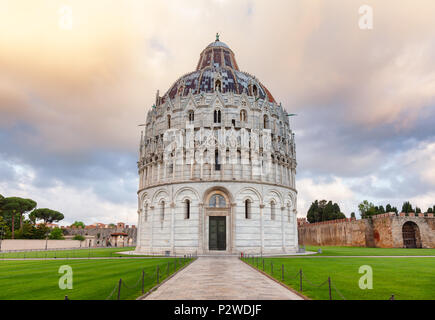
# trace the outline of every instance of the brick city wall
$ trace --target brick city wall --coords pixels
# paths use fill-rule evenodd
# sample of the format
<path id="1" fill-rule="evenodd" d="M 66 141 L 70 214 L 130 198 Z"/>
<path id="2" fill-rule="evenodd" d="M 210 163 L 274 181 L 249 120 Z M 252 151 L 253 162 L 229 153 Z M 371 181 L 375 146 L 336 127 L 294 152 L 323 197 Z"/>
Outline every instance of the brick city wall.
<path id="1" fill-rule="evenodd" d="M 325 246 L 329 245 L 338 246 L 382 247 L 387 248 L 400 248 L 404 247 L 403 241 L 402 228 L 405 223 L 409 221 L 415 223 L 418 227 L 419 235 L 421 239 L 421 246 L 424 248 L 435 248 L 435 218 L 430 214 L 426 216 L 420 216 L 416 217 L 413 215 L 406 216 L 402 214 L 399 217 L 394 214 L 387 213 L 371 217 L 373 219 L 363 219 L 359 220 L 349 219 L 343 219 L 310 224 L 300 220 L 298 224 L 298 237 L 300 245 L 314 245 Z"/>

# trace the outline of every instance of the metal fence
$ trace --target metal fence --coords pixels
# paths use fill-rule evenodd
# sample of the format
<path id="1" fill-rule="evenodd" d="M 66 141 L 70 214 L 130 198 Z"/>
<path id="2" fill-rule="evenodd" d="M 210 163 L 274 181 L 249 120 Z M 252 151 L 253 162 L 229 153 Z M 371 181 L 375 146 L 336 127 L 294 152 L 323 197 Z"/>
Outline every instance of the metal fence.
<path id="1" fill-rule="evenodd" d="M 328 288 L 329 300 L 333 300 L 333 291 L 343 300 L 347 300 L 344 296 L 332 281 L 330 276 L 324 281 L 320 283 L 314 283 L 309 280 L 301 268 L 299 270 L 296 274 L 292 274 L 287 270 L 285 268 L 283 263 L 281 266 L 275 266 L 271 260 L 270 265 L 270 273 L 272 277 L 276 277 L 276 272 L 278 272 L 278 279 L 283 283 L 287 280 L 298 280 L 298 290 L 301 294 L 305 286 L 316 289 L 324 286 Z M 247 254 L 239 256 L 241 260 L 246 262 L 255 268 L 264 272 L 267 273 L 265 267 L 265 260 L 260 256 L 258 256 Z M 394 293 L 388 300 L 395 300 L 395 296 Z"/>
<path id="2" fill-rule="evenodd" d="M 127 297 L 145 295 L 145 288 L 152 288 L 147 292 L 150 292 L 155 286 L 160 284 L 164 280 L 190 263 L 198 257 L 195 255 L 185 255 L 182 257 L 174 258 L 174 260 L 163 263 L 157 265 L 151 270 L 142 269 L 142 270 L 137 280 L 131 285 L 121 278 L 117 282 L 112 290 L 105 300 L 123 300 L 122 295 L 127 295 Z M 70 300 L 69 296 L 65 296 L 64 300 Z"/>

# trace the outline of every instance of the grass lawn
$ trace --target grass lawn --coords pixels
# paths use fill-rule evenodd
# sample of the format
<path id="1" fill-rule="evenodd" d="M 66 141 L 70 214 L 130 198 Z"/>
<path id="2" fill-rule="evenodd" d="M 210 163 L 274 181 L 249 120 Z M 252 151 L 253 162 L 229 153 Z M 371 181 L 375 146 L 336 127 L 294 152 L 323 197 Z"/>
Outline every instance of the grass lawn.
<path id="1" fill-rule="evenodd" d="M 123 254 L 117 254 L 117 252 L 128 251 L 134 250 L 136 247 L 123 247 L 119 248 L 96 248 L 82 249 L 60 250 L 35 251 L 19 252 L 0 252 L 0 259 L 7 258 L 68 258 L 77 258 L 100 257 L 123 257 L 128 256 Z"/>
<path id="2" fill-rule="evenodd" d="M 427 256 L 435 256 L 435 249 L 429 249 L 395 248 L 378 248 L 356 247 L 332 246 L 306 246 L 306 251 L 312 251 L 317 252 L 320 247 L 322 251 L 322 253 L 318 255 L 335 256 L 412 256 L 416 255 Z"/>
<path id="3" fill-rule="evenodd" d="M 0 261 L 0 300 L 51 300 L 64 299 L 65 294 L 72 300 L 104 300 L 113 292 L 111 299 L 116 299 L 119 279 L 122 278 L 124 284 L 121 288 L 121 299 L 134 299 L 141 295 L 141 286 L 142 270 L 146 272 L 145 281 L 145 293 L 156 284 L 156 270 L 159 265 L 160 282 L 168 276 L 168 262 L 169 264 L 169 274 L 174 273 L 175 259 L 171 258 L 149 258 L 151 259 L 76 260 Z M 59 266 L 66 265 L 71 266 L 73 273 L 73 289 L 61 290 L 58 285 L 60 277 L 64 274 L 58 274 Z M 177 271 L 180 267 L 183 259 L 177 259 Z"/>
<path id="4" fill-rule="evenodd" d="M 280 266 L 284 265 L 285 276 L 283 282 L 299 292 L 299 281 L 298 272 L 301 268 L 303 272 L 303 294 L 311 298 L 324 300 L 329 299 L 328 282 L 316 289 L 313 285 L 319 285 L 330 277 L 332 282 L 335 286 L 347 300 L 388 300 L 394 293 L 396 300 L 435 300 L 435 258 L 331 258 L 265 258 L 265 271 L 271 275 L 271 263 L 273 263 L 273 277 L 281 281 L 282 274 Z M 368 265 L 372 267 L 373 273 L 373 289 L 367 289 L 363 290 L 359 288 L 359 278 L 364 275 L 358 273 L 361 265 Z M 338 293 L 332 288 L 332 299 L 337 300 L 341 299 Z M 254 262 L 249 262 L 257 267 L 257 261 L 254 257 Z M 262 261 L 259 257 L 259 266 L 262 270 Z"/>

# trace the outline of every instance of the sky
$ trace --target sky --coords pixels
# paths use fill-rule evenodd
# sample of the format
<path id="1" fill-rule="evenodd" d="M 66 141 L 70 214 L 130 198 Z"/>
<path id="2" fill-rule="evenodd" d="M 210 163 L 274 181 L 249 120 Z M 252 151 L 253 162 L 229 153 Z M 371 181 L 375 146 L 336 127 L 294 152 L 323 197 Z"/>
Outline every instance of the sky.
<path id="1" fill-rule="evenodd" d="M 141 124 L 155 100 L 157 89 L 162 94 L 182 75 L 195 69 L 200 53 L 220 33 L 220 39 L 234 50 L 240 69 L 256 75 L 288 112 L 298 114 L 290 122 L 296 136 L 297 162 L 298 215 L 303 218 L 312 201 L 324 199 L 336 201 L 347 216 L 365 199 L 377 205 L 391 203 L 399 208 L 407 199 L 424 210 L 435 204 L 435 41 L 435 2 L 431 0 L 327 0 L 257 0 L 168 0 L 162 1 L 76 0 L 0 1 L 0 195 L 32 198 L 38 202 L 38 207 L 47 207 L 65 213 L 64 226 L 80 219 L 86 223 L 122 221 L 136 225 L 138 175 L 136 166 Z M 360 29 L 363 14 L 358 11 L 363 4 L 373 8 L 372 29 Z"/>

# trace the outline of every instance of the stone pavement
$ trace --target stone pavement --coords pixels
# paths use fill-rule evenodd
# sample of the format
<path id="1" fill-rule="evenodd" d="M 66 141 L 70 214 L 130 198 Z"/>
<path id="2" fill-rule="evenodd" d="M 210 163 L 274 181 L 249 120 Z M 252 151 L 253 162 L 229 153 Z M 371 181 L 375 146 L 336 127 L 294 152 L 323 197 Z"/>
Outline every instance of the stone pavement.
<path id="1" fill-rule="evenodd" d="M 242 262 L 236 257 L 221 256 L 219 257 L 200 257 L 184 269 L 179 272 L 174 276 L 145 298 L 145 300 L 180 300 L 184 299 L 189 300 L 303 300 L 301 297 Z"/>

